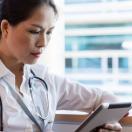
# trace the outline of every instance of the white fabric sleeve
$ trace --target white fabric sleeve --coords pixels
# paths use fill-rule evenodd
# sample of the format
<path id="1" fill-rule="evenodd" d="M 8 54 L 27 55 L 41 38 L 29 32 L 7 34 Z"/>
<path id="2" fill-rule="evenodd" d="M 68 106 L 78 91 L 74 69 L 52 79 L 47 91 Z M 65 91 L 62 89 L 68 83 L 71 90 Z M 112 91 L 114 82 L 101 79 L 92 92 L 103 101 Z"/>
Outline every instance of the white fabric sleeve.
<path id="1" fill-rule="evenodd" d="M 54 76 L 54 81 L 57 91 L 57 95 L 58 99 L 57 108 L 59 110 L 77 110 L 82 111 L 89 112 L 95 109 L 100 103 L 105 102 L 116 102 L 118 101 L 116 97 L 111 93 L 102 90 L 97 88 L 89 88 L 79 83 L 68 80 L 68 79 L 56 76 Z"/>

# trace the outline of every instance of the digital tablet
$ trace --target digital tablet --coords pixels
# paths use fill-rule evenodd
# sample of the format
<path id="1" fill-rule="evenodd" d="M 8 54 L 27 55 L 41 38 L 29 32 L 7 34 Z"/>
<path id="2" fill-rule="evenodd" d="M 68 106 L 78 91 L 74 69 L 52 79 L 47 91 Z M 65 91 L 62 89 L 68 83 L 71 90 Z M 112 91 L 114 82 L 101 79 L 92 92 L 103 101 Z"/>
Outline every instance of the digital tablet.
<path id="1" fill-rule="evenodd" d="M 112 103 L 114 104 L 105 103 L 101 104 L 94 112 L 89 115 L 87 119 L 83 121 L 75 131 L 76 132 L 89 132 L 93 130 L 95 128 L 103 125 L 107 123 L 113 122 L 117 122 L 124 116 L 125 116 L 132 107 L 132 103 L 128 102 L 126 103 Z"/>

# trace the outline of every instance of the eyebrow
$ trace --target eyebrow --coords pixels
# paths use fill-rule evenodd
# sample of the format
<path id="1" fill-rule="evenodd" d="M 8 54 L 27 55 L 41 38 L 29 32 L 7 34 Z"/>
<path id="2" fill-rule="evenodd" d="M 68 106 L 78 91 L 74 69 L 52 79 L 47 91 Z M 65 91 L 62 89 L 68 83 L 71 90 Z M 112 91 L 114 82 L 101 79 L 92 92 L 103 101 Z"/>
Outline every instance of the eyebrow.
<path id="1" fill-rule="evenodd" d="M 41 26 L 36 24 L 30 24 L 33 26 L 41 29 L 43 30 L 45 29 Z"/>
<path id="2" fill-rule="evenodd" d="M 40 30 L 45 30 L 42 26 L 35 24 L 31 24 L 32 26 L 42 29 Z M 50 28 L 50 30 L 54 29 L 54 26 Z"/>

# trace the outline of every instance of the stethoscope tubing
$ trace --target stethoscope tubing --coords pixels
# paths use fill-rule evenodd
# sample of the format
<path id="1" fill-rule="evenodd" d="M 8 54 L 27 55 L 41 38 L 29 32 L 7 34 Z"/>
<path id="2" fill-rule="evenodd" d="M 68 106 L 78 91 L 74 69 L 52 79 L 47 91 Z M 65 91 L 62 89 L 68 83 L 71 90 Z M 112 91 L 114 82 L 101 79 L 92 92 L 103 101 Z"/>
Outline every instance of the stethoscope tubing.
<path id="1" fill-rule="evenodd" d="M 48 86 L 44 79 L 41 78 L 36 76 L 32 69 L 29 71 L 31 72 L 33 76 L 29 78 L 29 80 L 28 84 L 30 89 L 30 93 L 32 100 L 35 106 L 35 104 L 33 98 L 32 86 L 31 81 L 31 80 L 35 78 L 36 79 L 40 80 L 44 85 L 45 90 L 46 88 L 47 96 L 48 103 L 47 106 L 48 104 L 47 108 L 48 106 L 47 111 L 47 115 L 44 117 L 42 118 L 41 116 L 41 119 L 46 120 L 49 114 L 49 101 L 48 90 Z"/>
<path id="2" fill-rule="evenodd" d="M 29 83 L 30 93 L 32 97 L 32 93 L 31 89 L 32 91 L 31 85 L 31 81 L 30 80 L 34 78 L 35 78 L 43 82 L 45 86 L 47 92 L 48 104 L 48 112 L 45 118 L 44 119 L 44 120 L 48 117 L 49 113 L 49 101 L 48 90 L 48 86 L 46 82 L 44 82 L 46 81 L 36 76 L 34 72 L 31 70 L 30 70 L 33 75 L 33 77 L 29 78 Z M 1 96 L 0 98 L 0 131 L 3 131 L 3 108 Z"/>

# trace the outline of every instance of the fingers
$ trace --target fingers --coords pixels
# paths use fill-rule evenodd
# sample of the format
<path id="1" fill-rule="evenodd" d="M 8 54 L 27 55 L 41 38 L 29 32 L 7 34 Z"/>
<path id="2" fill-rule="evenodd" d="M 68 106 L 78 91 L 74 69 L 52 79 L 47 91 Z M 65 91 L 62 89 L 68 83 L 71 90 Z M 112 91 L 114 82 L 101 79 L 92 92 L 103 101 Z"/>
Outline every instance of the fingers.
<path id="1" fill-rule="evenodd" d="M 91 131 L 92 132 L 121 132 L 122 130 L 122 129 L 121 125 L 117 122 L 115 123 L 108 123 L 102 126 L 100 126 Z"/>
<path id="2" fill-rule="evenodd" d="M 113 123 L 109 124 L 111 123 L 105 124 L 104 129 L 107 129 L 115 131 L 121 131 L 122 129 L 121 125 L 117 122 L 118 123 Z"/>
<path id="3" fill-rule="evenodd" d="M 119 131 L 111 130 L 105 129 L 101 129 L 97 132 L 121 132 Z"/>

